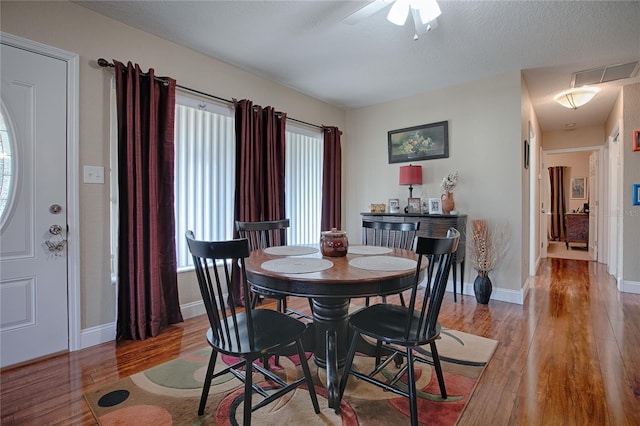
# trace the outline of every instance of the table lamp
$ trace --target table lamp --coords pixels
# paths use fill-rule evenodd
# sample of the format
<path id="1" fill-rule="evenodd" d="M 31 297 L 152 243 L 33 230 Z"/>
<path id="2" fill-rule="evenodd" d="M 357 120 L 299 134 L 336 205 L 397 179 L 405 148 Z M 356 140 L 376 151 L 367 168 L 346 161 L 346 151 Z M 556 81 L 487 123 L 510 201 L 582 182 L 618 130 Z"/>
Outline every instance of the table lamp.
<path id="1" fill-rule="evenodd" d="M 399 183 L 401 185 L 409 185 L 409 189 L 410 193 L 409 198 L 413 198 L 412 194 L 413 186 L 411 186 L 415 184 L 420 185 L 422 184 L 422 166 L 416 166 L 411 165 L 407 166 L 400 166 Z"/>

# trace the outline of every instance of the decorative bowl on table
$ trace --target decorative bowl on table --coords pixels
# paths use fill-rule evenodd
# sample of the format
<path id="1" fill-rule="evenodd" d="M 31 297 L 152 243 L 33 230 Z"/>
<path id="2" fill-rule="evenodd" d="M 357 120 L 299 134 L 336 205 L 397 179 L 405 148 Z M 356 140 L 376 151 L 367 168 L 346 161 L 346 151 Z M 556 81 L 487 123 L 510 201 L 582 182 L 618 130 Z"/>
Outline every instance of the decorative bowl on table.
<path id="1" fill-rule="evenodd" d="M 322 255 L 328 257 L 339 257 L 346 256 L 348 249 L 348 240 L 346 231 L 341 231 L 334 228 L 330 231 L 321 232 L 320 247 Z"/>

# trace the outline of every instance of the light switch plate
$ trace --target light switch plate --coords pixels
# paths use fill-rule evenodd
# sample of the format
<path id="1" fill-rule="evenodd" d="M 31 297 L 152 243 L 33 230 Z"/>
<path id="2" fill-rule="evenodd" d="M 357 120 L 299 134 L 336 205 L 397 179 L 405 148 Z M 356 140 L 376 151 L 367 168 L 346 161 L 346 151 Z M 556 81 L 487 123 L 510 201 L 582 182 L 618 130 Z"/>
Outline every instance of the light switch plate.
<path id="1" fill-rule="evenodd" d="M 83 169 L 83 182 L 90 184 L 104 184 L 104 167 L 98 166 L 87 166 L 85 165 Z"/>

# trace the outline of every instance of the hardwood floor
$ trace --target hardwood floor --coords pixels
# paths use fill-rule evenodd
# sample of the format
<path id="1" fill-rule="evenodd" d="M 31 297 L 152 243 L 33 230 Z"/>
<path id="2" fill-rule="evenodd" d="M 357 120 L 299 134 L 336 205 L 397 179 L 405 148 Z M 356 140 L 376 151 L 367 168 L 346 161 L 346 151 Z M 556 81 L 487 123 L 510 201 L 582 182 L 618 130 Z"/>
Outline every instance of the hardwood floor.
<path id="1" fill-rule="evenodd" d="M 477 305 L 474 296 L 464 296 L 455 304 L 451 294 L 447 294 L 439 317 L 443 326 L 499 340 L 499 346 L 481 378 L 458 425 L 640 425 L 640 295 L 618 293 L 604 266 L 593 262 L 547 258 L 543 263 L 537 276 L 533 278 L 529 294 L 523 306 L 491 300 L 488 306 Z M 1 425 L 52 424 L 95 425 L 95 421 L 82 397 L 83 392 L 97 385 L 111 382 L 173 359 L 179 354 L 205 345 L 206 319 L 200 316 L 171 327 L 159 336 L 142 342 L 109 343 L 72 353 L 63 354 L 30 364 L 2 371 L 0 375 Z M 291 299 L 291 308 L 309 310 L 305 300 Z"/>

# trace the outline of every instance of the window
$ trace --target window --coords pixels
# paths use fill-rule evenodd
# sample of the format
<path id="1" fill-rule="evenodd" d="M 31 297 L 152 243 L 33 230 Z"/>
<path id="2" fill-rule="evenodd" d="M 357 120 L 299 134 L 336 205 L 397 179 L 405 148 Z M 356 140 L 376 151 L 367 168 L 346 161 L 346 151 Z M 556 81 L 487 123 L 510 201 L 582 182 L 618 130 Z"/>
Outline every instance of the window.
<path id="1" fill-rule="evenodd" d="M 314 132 L 287 124 L 286 139 L 285 184 L 285 210 L 290 219 L 291 225 L 288 234 L 288 244 L 313 244 L 318 243 L 320 236 L 320 230 L 322 207 L 322 174 L 323 152 L 323 134 L 319 131 Z"/>
<path id="2" fill-rule="evenodd" d="M 192 260 L 186 243 L 185 234 L 187 230 L 193 230 L 198 239 L 213 240 L 227 240 L 233 238 L 234 217 L 235 135 L 233 112 L 231 108 L 194 100 L 186 97 L 177 96 L 175 127 L 175 204 L 176 226 L 176 249 L 178 270 L 192 267 Z"/>

